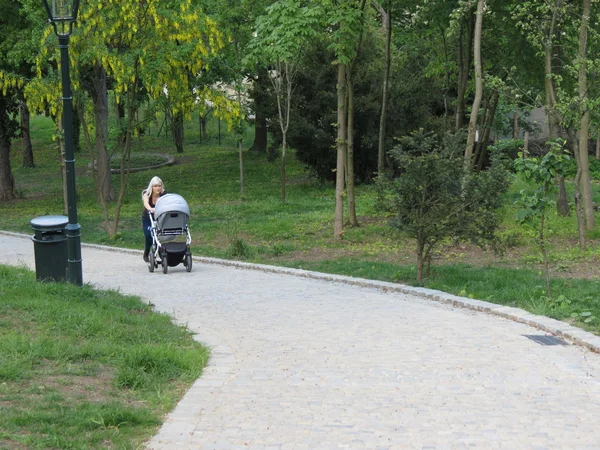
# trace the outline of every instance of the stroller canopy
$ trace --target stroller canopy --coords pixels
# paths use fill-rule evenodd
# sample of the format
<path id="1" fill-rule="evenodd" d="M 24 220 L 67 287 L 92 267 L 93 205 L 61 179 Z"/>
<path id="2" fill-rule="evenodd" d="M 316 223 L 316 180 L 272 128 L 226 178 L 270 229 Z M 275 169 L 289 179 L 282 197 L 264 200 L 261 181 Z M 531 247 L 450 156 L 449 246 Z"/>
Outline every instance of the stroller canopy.
<path id="1" fill-rule="evenodd" d="M 187 203 L 183 197 L 177 194 L 166 194 L 158 199 L 155 206 L 155 212 L 154 214 L 157 219 L 167 212 L 176 212 L 184 214 L 186 217 L 186 219 L 189 218 L 190 212 L 189 207 Z"/>

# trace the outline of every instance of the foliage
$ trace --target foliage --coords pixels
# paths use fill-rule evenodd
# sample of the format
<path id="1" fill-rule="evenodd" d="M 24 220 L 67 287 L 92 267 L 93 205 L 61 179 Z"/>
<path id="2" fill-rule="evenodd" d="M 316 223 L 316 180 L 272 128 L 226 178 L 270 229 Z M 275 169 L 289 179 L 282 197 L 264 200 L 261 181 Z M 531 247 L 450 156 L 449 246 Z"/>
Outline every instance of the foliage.
<path id="1" fill-rule="evenodd" d="M 490 146 L 490 150 L 493 154 L 500 155 L 512 161 L 516 160 L 519 154 L 519 152 L 523 152 L 524 141 L 521 139 L 504 139 L 497 141 L 494 145 Z"/>
<path id="2" fill-rule="evenodd" d="M 289 146 L 296 150 L 297 158 L 323 181 L 335 180 L 336 155 L 335 151 L 336 135 L 336 90 L 337 74 L 330 62 L 333 56 L 323 43 L 311 42 L 304 53 L 297 76 L 288 135 Z M 392 62 L 389 107 L 387 118 L 385 147 L 390 150 L 394 144 L 394 136 L 404 135 L 420 128 L 437 131 L 442 129 L 439 117 L 443 112 L 441 99 L 436 95 L 439 85 L 437 79 L 413 77 L 414 72 L 422 69 L 425 63 L 418 47 L 407 53 L 396 55 Z M 383 68 L 381 57 L 381 43 L 375 35 L 366 35 L 354 66 L 353 81 L 355 97 L 354 144 L 355 175 L 357 182 L 370 182 L 377 169 L 377 156 L 381 99 L 381 72 Z M 277 146 L 281 143 L 282 137 L 278 127 L 272 127 L 270 131 Z M 272 105 L 269 116 L 272 123 L 277 121 L 276 106 Z"/>
<path id="3" fill-rule="evenodd" d="M 564 140 L 550 141 L 550 151 L 542 157 L 524 157 L 522 153 L 519 154 L 520 158 L 514 162 L 515 168 L 526 180 L 531 182 L 536 186 L 536 190 L 532 193 L 522 190 L 520 204 L 523 209 L 519 212 L 518 219 L 520 223 L 537 231 L 536 239 L 542 253 L 546 276 L 547 296 L 551 297 L 547 251 L 547 244 L 544 232 L 548 207 L 555 202 L 555 194 L 556 188 L 555 183 L 557 176 L 563 176 L 570 157 L 564 149 Z"/>
<path id="4" fill-rule="evenodd" d="M 502 195 L 508 187 L 507 173 L 502 164 L 497 159 L 488 172 L 475 173 L 465 170 L 459 144 L 450 136 L 440 139 L 432 133 L 426 133 L 421 130 L 399 140 L 399 145 L 392 150 L 391 155 L 398 164 L 402 174 L 392 183 L 392 188 L 396 217 L 392 222 L 393 226 L 406 233 L 415 239 L 417 248 L 418 279 L 422 278 L 424 264 L 430 265 L 432 249 L 445 238 L 466 239 L 481 244 L 492 242 L 499 223 L 498 209 L 502 203 Z"/>
<path id="5" fill-rule="evenodd" d="M 600 160 L 594 157 L 590 157 L 589 163 L 590 169 L 590 177 L 594 180 L 600 180 Z M 565 176 L 573 179 L 576 175 L 577 169 L 575 158 L 571 158 L 565 168 Z"/>
<path id="6" fill-rule="evenodd" d="M 555 182 L 556 176 L 563 175 L 571 159 L 567 151 L 563 148 L 564 140 L 559 140 L 550 143 L 551 147 L 549 152 L 542 157 L 525 157 L 520 153 L 519 158 L 515 160 L 514 165 L 518 173 L 522 174 L 525 180 L 533 183 L 536 188 L 534 192 L 528 192 L 525 190 L 521 190 L 521 201 L 520 205 L 523 207 L 518 216 L 518 220 L 523 224 L 536 228 L 538 227 L 548 211 L 548 207 L 554 202 Z"/>

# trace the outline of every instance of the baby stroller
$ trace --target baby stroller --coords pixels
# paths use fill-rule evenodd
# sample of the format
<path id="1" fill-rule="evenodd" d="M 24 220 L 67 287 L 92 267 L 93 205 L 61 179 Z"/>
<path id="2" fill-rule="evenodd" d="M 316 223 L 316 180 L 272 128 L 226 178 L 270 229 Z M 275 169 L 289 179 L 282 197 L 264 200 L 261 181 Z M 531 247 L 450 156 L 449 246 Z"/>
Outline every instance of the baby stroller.
<path id="1" fill-rule="evenodd" d="M 161 263 L 163 273 L 167 274 L 169 266 L 176 266 L 182 262 L 189 273 L 192 268 L 192 255 L 190 250 L 191 238 L 187 223 L 190 213 L 188 205 L 181 195 L 173 194 L 166 194 L 157 200 L 154 214 L 150 214 L 151 224 L 151 232 L 153 240 L 152 248 L 149 254 L 148 268 L 151 273 Z M 185 242 L 181 241 L 185 235 Z M 179 241 L 174 241 L 179 237 Z"/>

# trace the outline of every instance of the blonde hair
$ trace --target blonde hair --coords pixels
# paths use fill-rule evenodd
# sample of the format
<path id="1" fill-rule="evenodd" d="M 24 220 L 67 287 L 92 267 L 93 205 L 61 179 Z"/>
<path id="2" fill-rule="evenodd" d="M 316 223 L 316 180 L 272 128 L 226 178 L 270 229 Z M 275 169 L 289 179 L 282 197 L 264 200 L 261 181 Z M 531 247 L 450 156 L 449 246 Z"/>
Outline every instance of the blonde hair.
<path id="1" fill-rule="evenodd" d="M 152 187 L 156 185 L 161 185 L 162 188 L 161 193 L 165 191 L 163 182 L 162 181 L 158 176 L 154 176 L 150 181 L 148 187 L 144 190 L 142 192 L 142 200 L 145 194 L 146 195 L 150 196 L 152 193 Z"/>

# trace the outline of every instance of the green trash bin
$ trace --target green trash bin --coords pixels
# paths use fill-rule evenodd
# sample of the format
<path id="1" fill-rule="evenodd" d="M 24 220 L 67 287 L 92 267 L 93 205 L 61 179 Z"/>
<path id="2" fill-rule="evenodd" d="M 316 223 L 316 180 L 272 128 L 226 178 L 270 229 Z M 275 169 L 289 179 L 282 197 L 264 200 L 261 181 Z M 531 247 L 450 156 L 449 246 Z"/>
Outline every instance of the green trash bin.
<path id="1" fill-rule="evenodd" d="M 37 280 L 47 280 L 61 282 L 65 281 L 68 267 L 68 250 L 66 232 L 66 227 L 68 223 L 68 217 L 58 215 L 56 216 L 43 216 L 32 219 L 30 224 L 35 233 L 31 238 L 34 244 L 34 250 L 36 273 Z"/>

